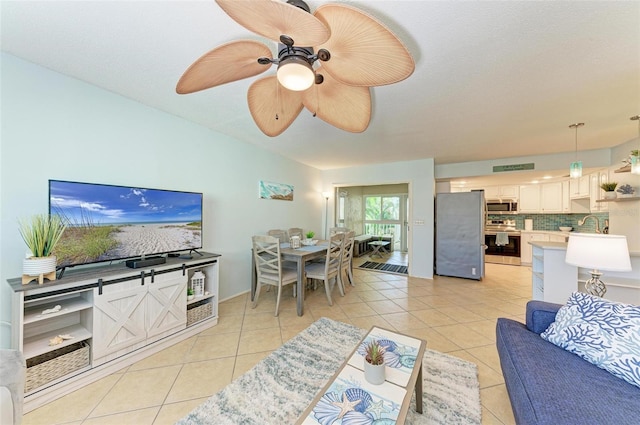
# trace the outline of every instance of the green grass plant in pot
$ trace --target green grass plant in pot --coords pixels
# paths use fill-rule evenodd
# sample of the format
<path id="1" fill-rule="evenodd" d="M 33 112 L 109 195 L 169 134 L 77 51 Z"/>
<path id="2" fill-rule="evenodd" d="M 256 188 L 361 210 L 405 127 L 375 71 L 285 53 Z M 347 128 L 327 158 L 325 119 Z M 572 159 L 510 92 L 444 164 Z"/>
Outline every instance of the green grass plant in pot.
<path id="1" fill-rule="evenodd" d="M 617 186 L 617 182 L 605 182 L 600 185 L 600 188 L 605 191 L 604 198 L 607 199 L 613 199 L 617 196 L 615 191 Z"/>
<path id="2" fill-rule="evenodd" d="M 306 237 L 307 238 L 301 241 L 303 245 L 307 246 L 312 245 L 316 245 L 314 244 L 318 242 L 313 239 L 314 235 L 315 237 L 315 232 L 311 231 L 308 231 L 305 235 Z"/>
<path id="3" fill-rule="evenodd" d="M 42 214 L 33 216 L 29 219 L 19 221 L 19 231 L 30 252 L 23 261 L 23 270 L 22 283 L 26 284 L 37 278 L 39 284 L 43 283 L 45 278 L 51 280 L 55 280 L 56 262 L 56 258 L 53 254 L 53 250 L 60 239 L 66 227 L 66 225 L 59 216 Z"/>

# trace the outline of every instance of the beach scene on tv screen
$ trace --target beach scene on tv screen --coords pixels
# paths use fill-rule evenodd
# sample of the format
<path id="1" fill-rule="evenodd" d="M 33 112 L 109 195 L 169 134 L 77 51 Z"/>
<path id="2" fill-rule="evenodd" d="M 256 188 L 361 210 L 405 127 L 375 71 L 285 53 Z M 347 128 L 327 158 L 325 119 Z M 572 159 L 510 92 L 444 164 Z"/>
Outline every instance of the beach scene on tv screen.
<path id="1" fill-rule="evenodd" d="M 82 264 L 201 248 L 202 226 L 202 194 L 196 193 L 91 184 L 85 183 L 50 181 L 50 213 L 60 216 L 68 226 L 55 250 L 58 266 L 64 266 Z"/>

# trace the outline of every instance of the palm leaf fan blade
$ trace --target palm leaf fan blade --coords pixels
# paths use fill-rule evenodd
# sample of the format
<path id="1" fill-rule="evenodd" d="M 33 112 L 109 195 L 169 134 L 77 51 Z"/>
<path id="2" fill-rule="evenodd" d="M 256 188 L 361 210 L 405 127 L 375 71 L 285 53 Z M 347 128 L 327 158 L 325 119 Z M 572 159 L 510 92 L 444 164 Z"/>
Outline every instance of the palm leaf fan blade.
<path id="1" fill-rule="evenodd" d="M 342 83 L 354 86 L 378 86 L 391 84 L 404 80 L 412 74 L 415 68 L 414 60 L 408 50 L 399 38 L 385 26 L 374 18 L 355 8 L 341 4 L 327 4 L 319 7 L 314 14 L 331 29 L 331 36 L 328 41 L 317 47 L 329 50 L 331 54 L 331 59 L 323 64 L 324 69 Z"/>
<path id="2" fill-rule="evenodd" d="M 371 97 L 369 87 L 348 86 L 339 82 L 326 73 L 322 72 L 324 68 L 319 68 L 316 72 L 325 76 L 322 84 L 312 86 L 303 93 L 303 102 L 304 106 L 322 120 L 338 128 L 349 132 L 358 133 L 363 132 L 368 127 L 371 116 Z"/>
<path id="3" fill-rule="evenodd" d="M 264 134 L 271 137 L 275 137 L 287 129 L 299 114 L 303 107 L 302 100 L 302 93 L 288 90 L 279 85 L 275 76 L 271 76 L 257 80 L 250 86 L 247 97 L 250 111 L 253 118 L 256 124 Z"/>
<path id="4" fill-rule="evenodd" d="M 250 40 L 240 40 L 221 45 L 205 54 L 193 63 L 184 73 L 177 84 L 176 92 L 180 94 L 188 94 L 257 75 L 270 68 L 270 64 L 264 65 L 257 62 L 258 57 L 272 57 L 271 50 L 263 43 Z"/>
<path id="5" fill-rule="evenodd" d="M 244 27 L 253 32 L 278 42 L 281 35 L 286 35 L 292 38 L 297 46 L 311 46 L 323 43 L 329 38 L 330 32 L 326 25 L 311 14 L 295 6 L 279 0 L 216 0 L 217 4 L 234 20 Z"/>

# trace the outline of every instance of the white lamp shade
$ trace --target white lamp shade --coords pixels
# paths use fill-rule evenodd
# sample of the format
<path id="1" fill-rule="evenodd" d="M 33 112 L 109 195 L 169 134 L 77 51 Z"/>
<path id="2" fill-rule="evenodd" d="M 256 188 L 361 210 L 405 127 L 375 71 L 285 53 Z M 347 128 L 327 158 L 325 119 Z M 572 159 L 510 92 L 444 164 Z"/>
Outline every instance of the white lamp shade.
<path id="1" fill-rule="evenodd" d="M 597 270 L 618 271 L 631 271 L 631 266 L 626 236 L 620 235 L 578 233 L 570 235 L 565 259 L 566 263 L 580 267 Z"/>

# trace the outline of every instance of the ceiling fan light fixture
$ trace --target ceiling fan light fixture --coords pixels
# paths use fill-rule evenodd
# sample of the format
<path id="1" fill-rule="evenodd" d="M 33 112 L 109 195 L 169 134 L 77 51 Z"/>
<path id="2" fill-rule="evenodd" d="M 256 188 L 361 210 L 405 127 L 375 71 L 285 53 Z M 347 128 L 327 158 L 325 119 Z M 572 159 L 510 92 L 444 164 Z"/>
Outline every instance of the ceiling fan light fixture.
<path id="1" fill-rule="evenodd" d="M 277 78 L 280 84 L 286 88 L 293 91 L 303 91 L 312 86 L 315 81 L 315 73 L 311 65 L 305 60 L 296 56 L 290 56 L 280 61 L 277 72 Z"/>

